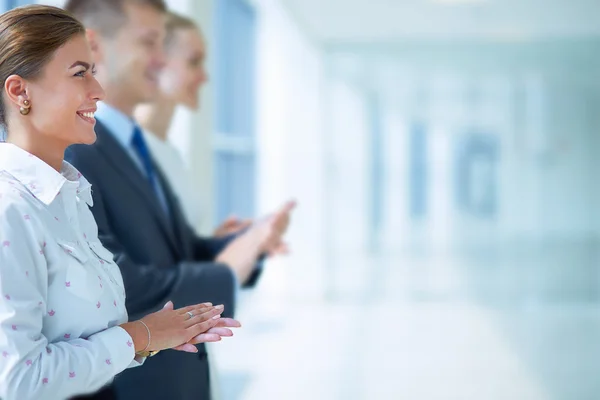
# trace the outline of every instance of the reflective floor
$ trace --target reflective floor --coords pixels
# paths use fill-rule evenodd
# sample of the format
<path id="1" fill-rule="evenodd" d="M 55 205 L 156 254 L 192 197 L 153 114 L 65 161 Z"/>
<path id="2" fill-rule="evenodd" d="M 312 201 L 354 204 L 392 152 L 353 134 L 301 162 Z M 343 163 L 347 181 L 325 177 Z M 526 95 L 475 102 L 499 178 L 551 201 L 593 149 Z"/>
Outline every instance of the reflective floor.
<path id="1" fill-rule="evenodd" d="M 245 325 L 234 338 L 215 346 L 224 400 L 285 399 L 472 399 L 577 400 L 600 399 L 600 321 L 598 244 L 590 242 L 559 242 L 445 251 L 422 250 L 395 254 L 328 256 L 320 260 L 331 267 L 325 272 L 305 267 L 313 261 L 296 257 L 271 263 L 259 288 L 242 296 L 238 315 Z"/>

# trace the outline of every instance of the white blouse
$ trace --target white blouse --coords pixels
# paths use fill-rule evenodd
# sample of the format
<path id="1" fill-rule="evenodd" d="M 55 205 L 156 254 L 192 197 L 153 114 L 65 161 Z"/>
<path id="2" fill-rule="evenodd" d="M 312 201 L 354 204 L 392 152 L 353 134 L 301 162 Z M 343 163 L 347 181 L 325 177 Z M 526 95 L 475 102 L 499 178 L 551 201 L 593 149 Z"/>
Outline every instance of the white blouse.
<path id="1" fill-rule="evenodd" d="M 64 161 L 61 174 L 36 157 L 11 144 L 0 143 L 0 398 L 5 400 L 18 399 L 65 399 L 73 396 L 95 392 L 111 381 L 114 376 L 128 367 L 137 365 L 133 341 L 127 332 L 118 325 L 127 321 L 123 281 L 118 267 L 113 261 L 112 254 L 103 247 L 97 236 L 97 226 L 89 208 L 92 204 L 91 185 L 74 167 Z"/>

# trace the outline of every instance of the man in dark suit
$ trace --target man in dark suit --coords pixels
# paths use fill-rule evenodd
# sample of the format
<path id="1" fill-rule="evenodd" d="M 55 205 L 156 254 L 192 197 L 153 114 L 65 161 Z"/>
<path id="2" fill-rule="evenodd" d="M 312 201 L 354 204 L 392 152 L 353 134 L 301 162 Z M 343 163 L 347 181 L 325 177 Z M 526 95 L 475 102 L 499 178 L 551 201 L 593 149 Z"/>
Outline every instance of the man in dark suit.
<path id="1" fill-rule="evenodd" d="M 211 239 L 197 237 L 187 224 L 178 201 L 169 184 L 152 158 L 139 127 L 132 118 L 134 108 L 141 103 L 151 100 L 157 89 L 157 76 L 164 62 L 162 53 L 166 7 L 163 0 L 69 0 L 65 7 L 86 25 L 99 79 L 106 92 L 106 99 L 96 113 L 97 142 L 91 146 L 73 146 L 67 150 L 66 159 L 82 172 L 92 184 L 94 205 L 92 211 L 97 222 L 101 241 L 113 253 L 123 275 L 127 297 L 127 307 L 131 317 L 157 310 L 171 299 L 177 307 L 207 301 L 225 305 L 224 315 L 232 316 L 235 293 L 239 285 L 252 285 L 260 273 L 260 255 L 278 250 L 289 220 L 290 205 L 236 237 Z M 200 344 L 197 356 L 175 351 L 165 351 L 146 361 L 145 367 L 127 370 L 116 379 L 114 384 L 119 399 L 141 398 L 146 399 L 206 399 L 210 398 L 208 364 L 204 347 Z M 82 110 L 82 123 L 93 123 L 92 110 Z M 75 77 L 85 86 L 87 77 Z"/>

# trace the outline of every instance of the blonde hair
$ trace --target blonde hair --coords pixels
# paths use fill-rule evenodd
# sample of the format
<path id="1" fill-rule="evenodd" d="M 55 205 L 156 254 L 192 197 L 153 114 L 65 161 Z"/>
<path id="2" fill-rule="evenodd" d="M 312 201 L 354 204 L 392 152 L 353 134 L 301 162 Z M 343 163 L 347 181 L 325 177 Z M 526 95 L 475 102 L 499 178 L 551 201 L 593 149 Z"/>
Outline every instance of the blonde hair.
<path id="1" fill-rule="evenodd" d="M 199 26 L 190 18 L 176 13 L 168 10 L 167 14 L 166 29 L 166 34 L 164 44 L 166 48 L 172 45 L 175 37 L 176 32 L 179 30 L 194 29 L 200 31 Z"/>

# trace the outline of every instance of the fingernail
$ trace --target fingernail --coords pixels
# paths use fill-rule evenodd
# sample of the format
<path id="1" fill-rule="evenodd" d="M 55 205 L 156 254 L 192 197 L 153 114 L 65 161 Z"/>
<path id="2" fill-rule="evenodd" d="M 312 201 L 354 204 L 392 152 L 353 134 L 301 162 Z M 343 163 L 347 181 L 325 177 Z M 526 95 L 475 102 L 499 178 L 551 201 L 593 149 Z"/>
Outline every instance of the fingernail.
<path id="1" fill-rule="evenodd" d="M 218 309 L 224 308 L 224 305 L 220 304 L 222 305 L 218 305 L 214 308 L 220 308 Z"/>
<path id="2" fill-rule="evenodd" d="M 213 315 L 212 319 L 216 320 L 220 318 L 222 316 L 219 314 L 214 316 Z"/>
<path id="3" fill-rule="evenodd" d="M 207 303 L 203 303 L 203 305 L 207 306 L 211 306 L 214 305 L 210 302 L 205 302 Z"/>

